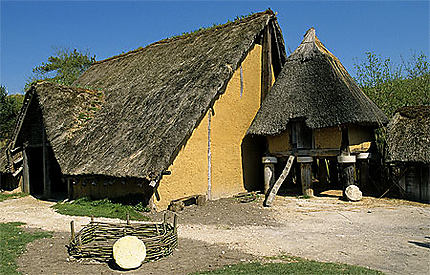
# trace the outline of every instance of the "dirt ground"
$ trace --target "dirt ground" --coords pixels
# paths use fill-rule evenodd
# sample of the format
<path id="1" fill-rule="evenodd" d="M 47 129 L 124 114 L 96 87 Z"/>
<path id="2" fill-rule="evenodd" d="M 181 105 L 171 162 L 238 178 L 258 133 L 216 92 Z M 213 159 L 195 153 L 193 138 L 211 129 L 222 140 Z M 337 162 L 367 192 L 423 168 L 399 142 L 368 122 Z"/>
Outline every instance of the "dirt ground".
<path id="1" fill-rule="evenodd" d="M 348 263 L 372 268 L 391 274 L 430 274 L 430 205 L 390 199 L 378 199 L 367 197 L 356 203 L 346 202 L 339 200 L 339 192 L 326 192 L 323 196 L 310 199 L 301 199 L 294 197 L 277 197 L 273 206 L 269 208 L 262 207 L 262 197 L 251 203 L 242 203 L 233 198 L 209 202 L 204 206 L 189 206 L 179 214 L 179 246 L 173 255 L 159 261 L 145 264 L 135 271 L 119 272 L 104 264 L 77 261 L 68 257 L 65 245 L 69 237 L 69 223 L 72 218 L 79 227 L 90 220 L 85 217 L 74 217 L 58 215 L 50 208 L 51 202 L 38 201 L 30 197 L 5 201 L 0 203 L 0 222 L 19 221 L 27 223 L 26 227 L 54 231 L 54 238 L 46 240 L 38 240 L 28 245 L 27 252 L 19 258 L 20 271 L 26 274 L 184 274 L 201 270 L 213 269 L 225 265 L 256 260 L 265 260 L 265 256 L 273 256 L 287 254 L 320 261 Z M 162 213 L 152 215 L 153 220 L 161 220 Z"/>

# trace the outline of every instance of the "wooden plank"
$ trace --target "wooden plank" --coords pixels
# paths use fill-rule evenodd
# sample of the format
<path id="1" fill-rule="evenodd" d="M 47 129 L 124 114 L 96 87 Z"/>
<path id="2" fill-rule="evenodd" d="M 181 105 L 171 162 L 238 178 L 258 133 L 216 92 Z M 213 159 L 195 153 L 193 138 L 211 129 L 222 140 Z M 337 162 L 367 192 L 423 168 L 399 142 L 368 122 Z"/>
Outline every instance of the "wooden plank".
<path id="1" fill-rule="evenodd" d="M 22 167 L 18 167 L 20 168 L 13 173 L 13 177 L 17 177 L 23 170 L 23 167 L 21 166 Z"/>
<path id="2" fill-rule="evenodd" d="M 28 158 L 28 149 L 26 148 L 24 148 L 23 153 L 23 192 L 26 193 L 30 194 L 30 179 L 29 175 Z"/>
<path id="3" fill-rule="evenodd" d="M 261 72 L 261 102 L 262 102 L 269 91 L 271 87 L 272 83 L 272 63 L 271 36 L 270 29 L 267 25 L 263 32 L 262 54 L 261 59 L 262 57 L 261 64 L 262 65 Z"/>
<path id="4" fill-rule="evenodd" d="M 331 149 L 310 149 L 308 150 L 304 149 L 294 150 L 290 150 L 283 152 L 275 152 L 271 153 L 275 156 L 280 157 L 287 157 L 291 155 L 298 156 L 302 156 L 323 157 L 330 157 L 337 156 L 341 153 L 339 148 L 333 148 Z"/>
<path id="5" fill-rule="evenodd" d="M 288 159 L 287 163 L 280 176 L 273 186 L 271 187 L 266 195 L 266 198 L 263 204 L 265 206 L 271 206 L 276 195 L 280 187 L 288 175 L 291 169 L 295 156 L 290 155 Z"/>

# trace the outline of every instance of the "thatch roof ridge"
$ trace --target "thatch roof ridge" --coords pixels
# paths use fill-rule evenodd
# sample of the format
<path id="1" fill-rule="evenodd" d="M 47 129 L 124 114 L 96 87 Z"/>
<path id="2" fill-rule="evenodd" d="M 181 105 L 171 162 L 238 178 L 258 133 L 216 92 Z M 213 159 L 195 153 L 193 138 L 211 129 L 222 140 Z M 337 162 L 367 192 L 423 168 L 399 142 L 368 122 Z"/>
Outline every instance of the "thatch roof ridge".
<path id="1" fill-rule="evenodd" d="M 430 164 L 430 106 L 410 106 L 406 107 L 403 107 L 397 110 L 394 116 L 388 125 L 387 148 L 387 162 L 416 162 Z"/>
<path id="2" fill-rule="evenodd" d="M 254 46 L 263 29 L 268 26 L 275 29 L 275 33 L 279 36 L 274 14 L 265 13 L 251 16 L 252 20 L 231 23 L 217 31 L 207 31 L 202 35 L 192 35 L 155 46 L 147 47 L 123 58 L 115 58 L 93 64 L 73 85 L 81 87 L 92 87 L 93 92 L 103 91 L 103 102 L 89 120 L 75 130 L 76 117 L 86 108 L 87 101 L 80 94 L 91 93 L 91 90 L 72 88 L 50 83 L 39 84 L 33 88 L 35 97 L 41 109 L 48 139 L 64 175 L 100 175 L 118 177 L 144 178 L 148 180 L 156 179 L 173 161 L 179 151 L 183 147 L 194 130 L 214 103 L 225 90 L 234 72 Z M 279 41 L 283 43 L 283 37 L 276 37 Z M 281 57 L 286 58 L 284 50 Z"/>
<path id="3" fill-rule="evenodd" d="M 271 15 L 275 15 L 271 9 L 261 12 L 252 14 L 248 16 L 241 18 L 235 19 L 237 20 L 227 22 L 227 23 L 206 28 L 197 30 L 193 32 L 175 36 L 163 39 L 159 41 L 154 42 L 144 47 L 140 47 L 125 53 L 120 54 L 101 60 L 94 62 L 94 64 L 98 64 L 115 59 L 120 58 L 127 57 L 144 50 L 149 48 L 164 44 L 173 42 L 182 39 L 188 38 L 191 36 L 197 36 L 204 35 L 209 32 L 216 30 L 220 30 L 224 28 L 228 27 L 233 24 L 238 24 L 247 23 L 250 21 L 255 19 L 264 14 Z"/>
<path id="4" fill-rule="evenodd" d="M 270 135 L 277 135 L 286 130 L 288 122 L 292 119 L 304 119 L 308 127 L 313 129 L 351 124 L 358 124 L 377 127 L 388 122 L 387 118 L 383 113 L 361 90 L 340 62 L 321 42 L 315 34 L 315 29 L 311 28 L 306 33 L 302 42 L 292 54 L 288 57 L 283 69 L 263 103 L 249 129 L 247 134 Z"/>

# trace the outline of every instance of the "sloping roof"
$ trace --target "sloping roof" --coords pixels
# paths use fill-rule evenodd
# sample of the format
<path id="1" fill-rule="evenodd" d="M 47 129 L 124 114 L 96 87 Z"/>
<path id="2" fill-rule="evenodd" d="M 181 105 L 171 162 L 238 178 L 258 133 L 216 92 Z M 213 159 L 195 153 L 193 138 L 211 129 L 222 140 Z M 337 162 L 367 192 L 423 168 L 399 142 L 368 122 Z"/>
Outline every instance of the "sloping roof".
<path id="1" fill-rule="evenodd" d="M 68 87 L 45 82 L 35 85 L 32 89 L 41 108 L 47 136 L 64 175 L 104 175 L 118 177 L 132 177 L 154 179 L 172 163 L 177 154 L 216 99 L 224 92 L 229 81 L 235 71 L 255 44 L 262 30 L 269 25 L 279 42 L 280 54 L 286 59 L 282 35 L 276 23 L 275 15 L 269 10 L 223 25 L 154 43 L 144 48 L 98 62 L 91 66 L 73 85 L 81 87 L 92 87 L 88 90 Z M 95 95 L 92 100 L 101 101 L 95 108 L 84 100 L 82 96 Z"/>
<path id="2" fill-rule="evenodd" d="M 0 147 L 0 173 L 10 173 L 10 169 L 9 164 L 6 153 L 7 147 Z"/>
<path id="3" fill-rule="evenodd" d="M 387 162 L 420 162 L 430 164 L 430 106 L 411 106 L 409 107 L 404 107 L 397 110 L 393 118 L 388 125 L 387 152 Z"/>
<path id="4" fill-rule="evenodd" d="M 361 90 L 337 58 L 324 47 L 315 34 L 315 30 L 311 28 L 306 33 L 303 41 L 293 53 L 288 57 L 283 69 L 263 103 L 248 131 L 249 134 L 270 135 L 277 135 L 286 130 L 288 122 L 292 119 L 305 119 L 306 125 L 311 128 L 321 128 L 349 124 L 356 124 L 367 125 L 376 127 L 389 121 L 383 113 Z"/>

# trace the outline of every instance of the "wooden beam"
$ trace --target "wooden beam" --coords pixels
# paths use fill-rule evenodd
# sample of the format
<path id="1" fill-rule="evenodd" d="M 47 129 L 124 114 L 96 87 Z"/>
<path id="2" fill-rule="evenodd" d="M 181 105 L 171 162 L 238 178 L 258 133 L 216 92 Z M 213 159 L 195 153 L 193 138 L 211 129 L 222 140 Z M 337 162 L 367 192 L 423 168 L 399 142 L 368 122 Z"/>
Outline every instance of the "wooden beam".
<path id="1" fill-rule="evenodd" d="M 272 60 L 271 39 L 271 35 L 269 25 L 267 25 L 263 31 L 263 41 L 262 46 L 261 65 L 261 103 L 268 93 L 272 85 Z"/>
<path id="2" fill-rule="evenodd" d="M 271 154 L 278 157 L 287 157 L 291 155 L 298 156 L 302 156 L 323 157 L 332 157 L 337 156 L 341 153 L 339 148 L 333 148 L 329 149 L 300 149 L 292 150 L 281 152 L 275 152 Z"/>
<path id="3" fill-rule="evenodd" d="M 46 139 L 46 135 L 44 127 L 42 127 L 42 159 L 43 179 L 43 195 L 45 199 L 51 197 L 51 186 L 49 176 L 48 158 L 47 154 Z"/>
<path id="4" fill-rule="evenodd" d="M 291 169 L 293 162 L 295 158 L 294 156 L 289 156 L 287 163 L 280 176 L 273 186 L 270 188 L 266 195 L 266 198 L 263 204 L 265 206 L 271 206 L 276 195 L 280 187 L 288 175 Z"/>
<path id="5" fill-rule="evenodd" d="M 30 194 L 30 179 L 29 175 L 28 156 L 28 151 L 27 147 L 25 147 L 22 152 L 23 158 L 23 183 L 22 188 L 24 193 L 26 193 Z"/>

